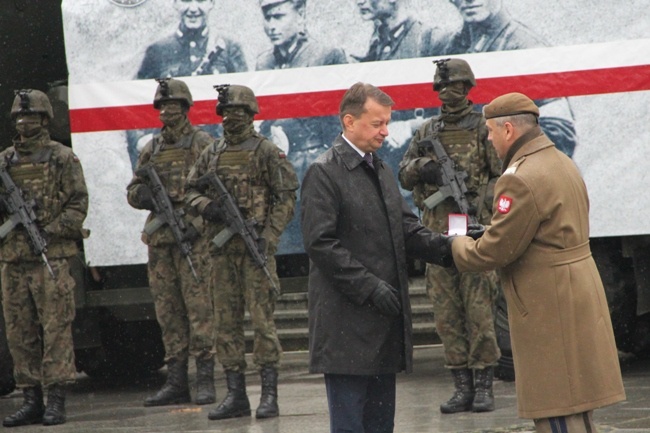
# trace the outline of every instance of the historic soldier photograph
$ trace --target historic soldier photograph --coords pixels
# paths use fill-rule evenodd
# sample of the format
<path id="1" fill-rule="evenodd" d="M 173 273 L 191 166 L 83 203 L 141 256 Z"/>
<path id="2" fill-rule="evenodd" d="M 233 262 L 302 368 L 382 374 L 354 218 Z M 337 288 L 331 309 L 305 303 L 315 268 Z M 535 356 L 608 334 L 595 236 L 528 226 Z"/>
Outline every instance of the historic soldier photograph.
<path id="1" fill-rule="evenodd" d="M 260 0 L 260 5 L 264 19 L 264 30 L 272 45 L 272 49 L 262 52 L 257 59 L 256 70 L 295 68 L 332 65 L 347 63 L 346 52 L 332 44 L 317 40 L 309 33 L 307 26 L 307 0 Z M 294 168 L 300 182 L 305 172 L 314 159 L 328 148 L 338 131 L 338 118 L 334 116 L 322 116 L 314 118 L 301 118 L 281 119 L 263 122 L 260 127 L 260 132 L 268 137 L 277 145 L 287 153 L 287 158 Z M 297 214 L 287 228 L 282 247 L 285 251 L 296 253 L 302 251 Z M 299 200 L 296 204 L 296 213 L 299 213 Z"/>
<path id="2" fill-rule="evenodd" d="M 174 34 L 162 39 L 148 47 L 137 74 L 138 79 L 152 78 L 177 77 L 196 75 L 204 75 L 247 71 L 247 67 L 243 52 L 239 44 L 227 38 L 221 36 L 208 26 L 208 18 L 218 0 L 171 0 L 180 18 L 179 26 Z"/>
<path id="3" fill-rule="evenodd" d="M 342 49 L 313 39 L 307 29 L 306 0 L 259 0 L 264 20 L 264 30 L 273 47 L 259 55 L 257 59 L 256 70 L 264 70 L 328 65 L 346 63 L 345 53 Z"/>
<path id="4" fill-rule="evenodd" d="M 8 148 L 0 153 L 0 216 L 3 222 L 0 245 L 0 277 L 2 292 L 2 302 L 8 344 L 14 363 L 14 374 L 16 386 L 23 391 L 23 404 L 16 412 L 3 420 L 4 428 L 40 423 L 47 425 L 66 423 L 65 399 L 67 386 L 75 381 L 76 376 L 71 325 L 75 315 L 74 280 L 70 274 L 70 261 L 78 252 L 78 244 L 88 233 L 82 227 L 88 211 L 88 194 L 81 164 L 71 149 L 49 138 L 48 126 L 53 118 L 52 106 L 46 94 L 36 89 L 17 90 L 10 113 L 17 133 Z M 48 403 L 43 404 L 46 390 Z"/>
<path id="5" fill-rule="evenodd" d="M 187 179 L 186 203 L 200 213 L 206 221 L 206 236 L 210 239 L 209 258 L 211 266 L 210 285 L 214 305 L 217 356 L 225 372 L 228 394 L 207 416 L 212 420 L 250 416 L 251 410 L 246 390 L 246 368 L 244 330 L 245 308 L 249 312 L 254 332 L 253 361 L 261 378 L 261 399 L 255 413 L 256 418 L 270 418 L 279 416 L 277 381 L 282 352 L 273 316 L 278 295 L 279 283 L 274 255 L 281 235 L 293 215 L 298 185 L 296 175 L 284 152 L 269 140 L 255 131 L 253 124 L 254 116 L 259 113 L 259 106 L 253 90 L 245 85 L 217 85 L 218 97 L 216 112 L 223 120 L 224 136 L 206 148 L 194 165 Z"/>
<path id="6" fill-rule="evenodd" d="M 403 188 L 413 192 L 414 202 L 421 212 L 423 224 L 434 231 L 445 232 L 449 229 L 448 220 L 450 214 L 463 213 L 458 202 L 459 197 L 448 196 L 434 206 L 427 200 L 447 186 L 444 181 L 455 181 L 443 176 L 442 161 L 449 159 L 453 162 L 454 169 L 461 172 L 460 180 L 465 188 L 462 199 L 467 200 L 472 220 L 477 223 L 489 224 L 491 216 L 494 185 L 500 174 L 501 162 L 487 138 L 488 134 L 482 114 L 476 111 L 468 95 L 471 89 L 477 85 L 471 66 L 463 59 L 445 59 L 436 61 L 433 89 L 443 103 L 440 114 L 424 123 L 415 134 L 400 164 L 399 179 Z M 498 291 L 496 272 L 459 272 L 455 267 L 447 268 L 434 264 L 428 264 L 426 270 L 426 290 L 433 304 L 436 329 L 445 348 L 445 366 L 451 371 L 455 389 L 453 396 L 439 407 L 442 414 L 466 411 L 482 412 L 495 410 L 492 386 L 493 370 L 500 356 L 495 334 L 493 310 Z"/>
<path id="7" fill-rule="evenodd" d="M 214 403 L 216 399 L 214 384 L 214 320 L 211 295 L 208 287 L 209 265 L 207 258 L 207 239 L 203 236 L 204 224 L 202 217 L 192 208 L 184 203 L 185 181 L 191 168 L 203 150 L 215 141 L 210 135 L 189 123 L 188 114 L 193 104 L 192 94 L 184 81 L 159 78 L 153 101 L 163 127 L 144 148 L 139 157 L 133 178 L 127 186 L 127 200 L 133 208 L 151 211 L 141 236 L 148 249 L 148 279 L 165 350 L 165 362 L 167 366 L 167 380 L 159 391 L 144 401 L 144 406 L 160 406 L 191 402 L 188 380 L 188 364 L 190 355 L 195 359 L 197 392 L 195 402 L 200 405 Z"/>
<path id="8" fill-rule="evenodd" d="M 363 62 L 423 57 L 442 54 L 448 33 L 444 28 L 436 25 L 432 26 L 426 25 L 413 17 L 414 12 L 407 9 L 404 0 L 356 0 L 361 19 L 374 22 L 374 29 L 367 52 L 363 55 L 352 55 L 355 60 Z"/>

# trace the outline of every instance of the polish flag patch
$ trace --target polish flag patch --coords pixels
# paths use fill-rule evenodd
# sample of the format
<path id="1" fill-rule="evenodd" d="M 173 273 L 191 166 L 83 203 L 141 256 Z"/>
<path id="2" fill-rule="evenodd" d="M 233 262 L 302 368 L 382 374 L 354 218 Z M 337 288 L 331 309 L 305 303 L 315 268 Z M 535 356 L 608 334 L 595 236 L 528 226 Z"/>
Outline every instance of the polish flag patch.
<path id="1" fill-rule="evenodd" d="M 497 210 L 502 214 L 506 214 L 510 211 L 512 203 L 512 198 L 509 197 L 504 195 L 501 195 L 498 200 L 497 205 Z"/>

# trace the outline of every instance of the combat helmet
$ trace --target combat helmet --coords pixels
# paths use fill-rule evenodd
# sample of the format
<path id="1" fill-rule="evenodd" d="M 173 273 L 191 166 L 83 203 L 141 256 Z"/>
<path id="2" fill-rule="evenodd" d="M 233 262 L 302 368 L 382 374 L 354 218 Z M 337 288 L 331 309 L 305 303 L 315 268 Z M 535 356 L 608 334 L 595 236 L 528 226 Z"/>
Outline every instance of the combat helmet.
<path id="1" fill-rule="evenodd" d="M 159 84 L 156 91 L 153 104 L 155 109 L 160 109 L 161 102 L 175 100 L 180 101 L 186 105 L 186 108 L 193 106 L 193 99 L 188 87 L 185 82 L 171 78 L 164 78 L 162 79 L 155 79 Z"/>
<path id="2" fill-rule="evenodd" d="M 50 120 L 53 119 L 53 110 L 49 99 L 46 94 L 41 91 L 33 89 L 23 89 L 15 91 L 15 96 L 11 110 L 11 118 L 14 119 L 20 114 L 31 114 L 38 113 L 46 115 Z"/>
<path id="3" fill-rule="evenodd" d="M 434 91 L 439 91 L 444 84 L 458 81 L 462 81 L 466 83 L 471 87 L 476 86 L 475 78 L 470 66 L 465 60 L 455 58 L 453 59 L 445 59 L 433 61 L 436 66 L 436 70 L 434 75 L 433 86 Z"/>
<path id="4" fill-rule="evenodd" d="M 225 84 L 213 86 L 219 94 L 216 109 L 217 115 L 222 116 L 224 108 L 233 107 L 242 107 L 247 109 L 250 114 L 259 114 L 259 108 L 258 103 L 253 91 L 248 87 L 241 85 L 233 85 Z"/>

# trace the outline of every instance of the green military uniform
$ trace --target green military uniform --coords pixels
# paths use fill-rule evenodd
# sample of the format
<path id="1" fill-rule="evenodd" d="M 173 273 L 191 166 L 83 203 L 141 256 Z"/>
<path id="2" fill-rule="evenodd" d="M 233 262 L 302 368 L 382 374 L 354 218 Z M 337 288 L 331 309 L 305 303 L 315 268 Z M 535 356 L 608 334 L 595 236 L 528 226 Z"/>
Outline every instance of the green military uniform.
<path id="1" fill-rule="evenodd" d="M 294 213 L 298 183 L 296 173 L 283 152 L 273 142 L 254 131 L 253 120 L 259 109 L 254 92 L 247 87 L 236 85 L 215 86 L 219 93 L 219 102 L 216 109 L 217 114 L 223 117 L 224 137 L 204 151 L 188 176 L 186 201 L 211 222 L 205 232 L 211 239 L 225 229 L 223 212 L 219 206 L 220 194 L 212 185 L 202 189 L 198 180 L 207 173 L 216 174 L 238 207 L 244 219 L 256 222 L 254 229 L 263 240 L 257 248 L 269 258 L 266 266 L 275 285 L 279 287 L 274 256 L 280 236 Z M 226 373 L 228 394 L 218 407 L 207 416 L 211 419 L 221 419 L 250 415 L 250 405 L 246 392 L 244 372 L 246 368 L 244 332 L 244 308 L 248 307 L 254 331 L 253 361 L 260 371 L 262 382 L 262 394 L 256 417 L 265 418 L 278 416 L 277 393 L 277 371 L 282 353 L 273 317 L 276 299 L 271 282 L 262 268 L 254 261 L 241 236 L 236 234 L 220 247 L 211 242 L 210 249 L 212 260 L 210 285 L 214 300 L 216 328 L 216 353 Z"/>
<path id="2" fill-rule="evenodd" d="M 295 194 L 298 184 L 295 172 L 282 152 L 272 142 L 254 132 L 249 138 L 239 145 L 228 146 L 223 139 L 210 147 L 202 154 L 188 180 L 195 180 L 209 171 L 215 171 L 239 206 L 245 219 L 253 218 L 258 222 L 257 230 L 267 243 L 268 268 L 275 282 L 279 287 L 274 256 L 279 239 L 285 226 L 294 214 Z M 266 365 L 277 367 L 282 353 L 273 318 L 276 299 L 270 282 L 261 268 L 254 263 L 241 237 L 235 236 L 219 249 L 211 242 L 210 251 L 212 259 L 211 285 L 215 303 L 215 315 L 217 331 L 217 355 L 225 370 L 242 371 L 246 369 L 243 322 L 244 304 L 248 307 L 255 332 L 253 362 L 259 367 Z M 200 210 L 210 199 L 190 188 L 186 198 Z M 223 224 L 210 224 L 206 230 L 208 237 L 212 238 L 224 228 Z"/>
<path id="3" fill-rule="evenodd" d="M 424 205 L 424 200 L 439 189 L 437 183 L 427 183 L 421 179 L 421 170 L 426 164 L 438 159 L 432 148 L 423 147 L 420 143 L 427 136 L 440 141 L 448 156 L 455 163 L 456 169 L 465 171 L 468 175 L 464 182 L 467 188 L 466 197 L 480 224 L 488 224 L 491 217 L 493 186 L 500 173 L 501 162 L 487 138 L 488 134 L 483 116 L 473 110 L 473 104 L 466 98 L 452 109 L 443 105 L 440 116 L 425 122 L 415 134 L 400 164 L 399 178 L 403 188 L 413 191 L 414 202 L 422 212 L 423 225 L 435 231 L 444 232 L 448 229 L 448 215 L 461 212 L 453 197 L 448 197 L 431 210 Z M 455 267 L 447 268 L 428 263 L 426 271 L 426 282 L 427 292 L 433 303 L 436 329 L 444 345 L 446 367 L 452 369 L 469 369 L 482 370 L 496 364 L 500 356 L 494 329 L 493 306 L 498 290 L 498 278 L 494 272 L 475 272 L 459 273 Z"/>
<path id="4" fill-rule="evenodd" d="M 212 302 L 207 283 L 209 266 L 205 257 L 207 241 L 204 236 L 193 242 L 191 260 L 200 278 L 197 282 L 192 274 L 187 261 L 182 255 L 170 228 L 166 225 L 149 235 L 143 232 L 142 241 L 148 245 L 149 260 L 148 265 L 149 284 L 153 295 L 157 318 L 161 327 L 167 360 L 174 358 L 181 359 L 187 358 L 188 354 L 198 358 L 212 357 L 213 345 L 213 323 Z M 179 127 L 180 137 L 176 142 L 168 143 L 163 135 L 159 134 L 142 149 L 137 165 L 136 170 L 146 164 L 153 164 L 172 202 L 177 209 L 184 209 L 184 183 L 192 166 L 203 150 L 215 140 L 208 134 L 186 121 Z M 127 188 L 129 204 L 138 208 L 137 189 L 145 181 L 135 175 Z M 192 225 L 200 234 L 203 230 L 203 220 L 192 208 L 186 208 L 184 217 L 186 224 Z M 152 211 L 147 220 L 148 224 L 155 216 Z"/>
<path id="5" fill-rule="evenodd" d="M 206 256 L 207 239 L 202 236 L 204 228 L 203 220 L 199 214 L 184 203 L 185 192 L 184 187 L 188 173 L 203 150 L 215 141 L 209 134 L 190 124 L 187 114 L 193 104 L 192 97 L 186 84 L 180 80 L 170 79 L 160 79 L 154 100 L 154 108 L 160 109 L 160 118 L 164 126 L 154 138 L 146 144 L 138 159 L 134 176 L 127 187 L 129 204 L 135 208 L 154 210 L 148 217 L 142 237 L 143 242 L 148 245 L 148 276 L 158 322 L 161 328 L 168 373 L 167 382 L 157 394 L 146 399 L 145 406 L 155 406 L 182 403 L 190 401 L 187 376 L 189 354 L 195 358 L 197 369 L 197 404 L 207 404 L 215 402 L 214 381 L 214 320 L 211 295 L 208 287 L 209 265 Z M 151 197 L 153 187 L 140 169 L 145 166 L 153 167 L 174 209 L 183 219 L 183 242 L 191 247 L 189 254 L 182 250 L 169 225 L 165 224 L 157 228 L 155 223 L 159 217 Z"/>
<path id="6" fill-rule="evenodd" d="M 81 164 L 70 148 L 51 140 L 46 127 L 53 117 L 51 105 L 46 95 L 38 90 L 20 90 L 16 96 L 11 113 L 19 133 L 12 145 L 0 153 L 0 162 L 22 194 L 25 202 L 33 208 L 35 226 L 47 243 L 45 254 L 53 275 L 44 264 L 42 255 L 34 252 L 30 237 L 22 224 L 15 226 L 0 243 L 0 278 L 2 289 L 2 301 L 8 345 L 14 361 L 14 373 L 17 386 L 23 389 L 25 403 L 16 413 L 4 419 L 3 426 L 10 427 L 41 422 L 48 425 L 65 423 L 65 385 L 75 380 L 76 373 L 71 325 L 75 315 L 74 294 L 75 283 L 70 274 L 68 260 L 78 253 L 77 243 L 88 233 L 82 227 L 88 208 L 88 194 Z M 0 214 L 5 225 L 11 216 L 3 198 Z M 43 386 L 48 388 L 47 408 L 43 407 Z M 10 192 L 1 183 L 0 196 L 7 196 Z"/>
<path id="7" fill-rule="evenodd" d="M 73 381 L 76 373 L 71 330 L 71 324 L 75 315 L 74 298 L 74 281 L 69 273 L 68 259 L 78 253 L 77 241 L 82 239 L 82 225 L 87 213 L 88 195 L 81 165 L 71 149 L 51 140 L 46 130 L 24 142 L 14 141 L 14 145 L 0 153 L 1 161 L 18 187 L 22 190 L 26 201 L 36 200 L 36 224 L 48 241 L 47 256 L 56 278 L 51 277 L 40 256 L 33 254 L 28 234 L 19 227 L 9 233 L 0 246 L 0 267 L 3 296 L 3 304 L 9 346 L 13 357 L 17 386 L 22 387 L 41 385 L 46 386 Z M 39 324 L 43 326 L 42 352 Z"/>
<path id="8" fill-rule="evenodd" d="M 448 214 L 460 212 L 453 198 L 448 198 L 432 210 L 423 205 L 423 200 L 439 190 L 437 186 L 418 181 L 419 168 L 436 157 L 434 153 L 421 154 L 418 144 L 423 138 L 431 135 L 437 122 L 445 125 L 436 133 L 448 155 L 456 164 L 456 168 L 469 173 L 465 183 L 468 189 L 467 198 L 471 205 L 477 210 L 479 223 L 488 224 L 491 217 L 491 193 L 488 197 L 488 187 L 493 188 L 492 180 L 498 177 L 500 162 L 488 140 L 484 119 L 480 113 L 473 112 L 470 104 L 462 115 L 455 115 L 456 119 L 444 121 L 446 115 L 427 121 L 415 134 L 401 164 L 400 180 L 404 188 L 413 191 L 414 202 L 422 211 L 423 224 L 434 231 L 443 232 L 448 228 Z M 456 269 L 429 264 L 427 268 L 427 292 L 433 303 L 437 331 L 444 343 L 446 367 L 451 368 L 465 367 L 482 369 L 487 366 L 494 365 L 500 356 L 495 337 L 492 310 L 495 293 L 496 276 L 494 272 L 484 273 L 459 273 Z"/>

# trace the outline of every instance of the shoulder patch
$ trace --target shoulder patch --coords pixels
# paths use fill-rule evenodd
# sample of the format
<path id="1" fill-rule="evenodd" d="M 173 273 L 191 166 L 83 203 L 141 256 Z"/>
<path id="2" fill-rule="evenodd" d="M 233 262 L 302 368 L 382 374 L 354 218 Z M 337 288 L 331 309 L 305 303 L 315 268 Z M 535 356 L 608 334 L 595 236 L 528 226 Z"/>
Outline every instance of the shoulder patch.
<path id="1" fill-rule="evenodd" d="M 511 209 L 513 200 L 509 197 L 504 195 L 501 195 L 498 200 L 497 203 L 497 208 L 498 212 L 502 214 L 506 214 L 509 213 L 510 209 Z"/>
<path id="2" fill-rule="evenodd" d="M 73 161 L 76 163 L 80 162 L 79 161 L 79 159 L 76 154 L 73 153 L 72 156 Z"/>
<path id="3" fill-rule="evenodd" d="M 287 157 L 285 153 L 281 151 L 277 153 L 279 154 L 278 155 L 280 159 L 285 159 Z"/>

